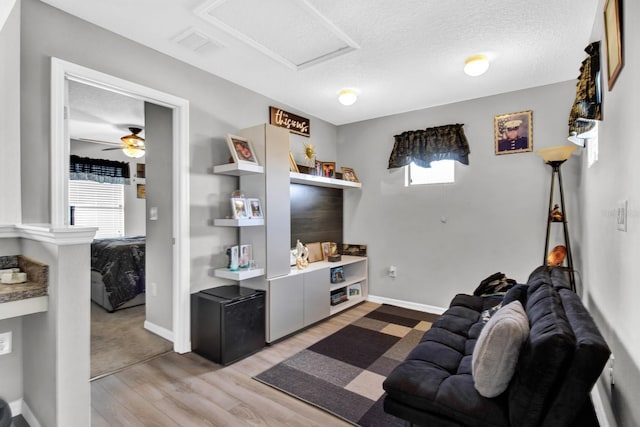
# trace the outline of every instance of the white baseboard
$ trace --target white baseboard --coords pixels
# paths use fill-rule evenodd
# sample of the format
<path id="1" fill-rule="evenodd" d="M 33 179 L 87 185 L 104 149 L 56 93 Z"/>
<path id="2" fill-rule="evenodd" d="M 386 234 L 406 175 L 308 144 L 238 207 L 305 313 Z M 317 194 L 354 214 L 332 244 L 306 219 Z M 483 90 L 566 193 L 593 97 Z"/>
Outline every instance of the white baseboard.
<path id="1" fill-rule="evenodd" d="M 591 396 L 595 411 L 600 427 L 611 427 L 609 422 L 605 411 L 604 406 L 597 382 L 593 388 L 592 387 Z"/>
<path id="2" fill-rule="evenodd" d="M 155 334 L 160 336 L 172 342 L 174 342 L 173 332 L 167 329 L 145 320 L 144 324 L 144 328 Z"/>
<path id="3" fill-rule="evenodd" d="M 22 412 L 23 403 L 23 399 L 19 399 L 11 402 L 8 402 L 11 412 L 12 416 L 15 417 L 16 415 L 20 415 Z"/>
<path id="4" fill-rule="evenodd" d="M 23 399 L 19 399 L 9 403 L 10 408 L 13 416 L 21 415 L 29 425 L 31 427 L 42 427 L 40 423 L 24 400 Z"/>
<path id="5" fill-rule="evenodd" d="M 392 305 L 415 310 L 422 311 L 430 313 L 439 315 L 443 313 L 448 309 L 446 308 L 440 307 L 423 304 L 407 301 L 394 299 L 372 295 L 367 296 L 367 300 L 375 303 Z"/>

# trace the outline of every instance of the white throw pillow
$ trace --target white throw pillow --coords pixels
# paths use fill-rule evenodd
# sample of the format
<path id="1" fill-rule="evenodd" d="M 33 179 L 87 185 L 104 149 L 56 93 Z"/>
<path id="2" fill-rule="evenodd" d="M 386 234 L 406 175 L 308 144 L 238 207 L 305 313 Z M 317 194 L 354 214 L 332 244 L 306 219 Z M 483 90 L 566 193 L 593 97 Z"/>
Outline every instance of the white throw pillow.
<path id="1" fill-rule="evenodd" d="M 493 397 L 497 396 L 506 390 L 514 373 L 522 344 L 528 337 L 530 331 L 528 318 L 520 301 L 516 300 L 499 309 L 489 320 L 483 328 L 476 343 L 472 357 L 472 373 L 475 387 L 480 394 L 485 397 Z"/>

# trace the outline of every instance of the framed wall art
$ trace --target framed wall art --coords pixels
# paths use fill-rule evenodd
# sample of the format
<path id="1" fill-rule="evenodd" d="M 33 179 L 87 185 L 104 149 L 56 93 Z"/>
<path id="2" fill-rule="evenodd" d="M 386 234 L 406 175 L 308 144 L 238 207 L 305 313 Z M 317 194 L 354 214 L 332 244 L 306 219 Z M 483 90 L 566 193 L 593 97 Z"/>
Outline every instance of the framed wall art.
<path id="1" fill-rule="evenodd" d="M 145 184 L 137 184 L 136 192 L 137 194 L 137 198 L 142 199 L 146 199 L 146 188 Z"/>
<path id="2" fill-rule="evenodd" d="M 248 163 L 258 165 L 257 158 L 251 142 L 247 139 L 239 136 L 228 134 L 227 139 L 228 145 L 233 159 L 235 163 Z"/>
<path id="3" fill-rule="evenodd" d="M 336 177 L 335 176 L 335 162 L 322 162 L 322 176 L 332 178 Z"/>
<path id="4" fill-rule="evenodd" d="M 533 133 L 532 110 L 524 111 L 494 116 L 494 132 L 495 154 L 497 155 L 527 152 L 533 151 Z"/>
<path id="5" fill-rule="evenodd" d="M 608 79 L 608 89 L 610 92 L 623 66 L 623 56 L 621 28 L 622 17 L 620 16 L 621 12 L 619 0 L 607 0 L 604 7 L 604 28 L 606 43 L 607 73 Z"/>

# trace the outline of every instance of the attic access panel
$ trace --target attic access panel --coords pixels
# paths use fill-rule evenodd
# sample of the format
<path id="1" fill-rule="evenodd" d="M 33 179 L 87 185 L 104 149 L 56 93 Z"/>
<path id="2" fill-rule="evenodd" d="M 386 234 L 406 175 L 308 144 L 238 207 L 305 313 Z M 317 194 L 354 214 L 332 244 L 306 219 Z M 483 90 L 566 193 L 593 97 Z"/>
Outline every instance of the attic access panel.
<path id="1" fill-rule="evenodd" d="M 360 48 L 354 41 L 306 0 L 213 0 L 205 3 L 195 10 L 196 15 L 220 29 L 275 60 L 294 70 L 300 70 Z"/>

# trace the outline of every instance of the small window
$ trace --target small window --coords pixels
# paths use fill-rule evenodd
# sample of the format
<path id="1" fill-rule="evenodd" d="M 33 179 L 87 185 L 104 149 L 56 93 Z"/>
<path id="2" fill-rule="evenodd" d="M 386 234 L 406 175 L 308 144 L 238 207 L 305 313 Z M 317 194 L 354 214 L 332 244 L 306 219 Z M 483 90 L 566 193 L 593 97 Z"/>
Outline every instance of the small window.
<path id="1" fill-rule="evenodd" d="M 69 180 L 69 205 L 72 209 L 73 215 L 73 225 L 83 227 L 98 227 L 95 238 L 111 238 L 124 236 L 124 184 L 99 183 L 94 181 L 74 180 Z"/>
<path id="2" fill-rule="evenodd" d="M 427 184 L 434 184 L 451 183 L 455 182 L 455 169 L 454 160 L 443 160 L 432 162 L 430 168 L 423 168 L 416 165 L 412 162 L 406 169 L 405 180 L 405 186 L 409 186 Z"/>

